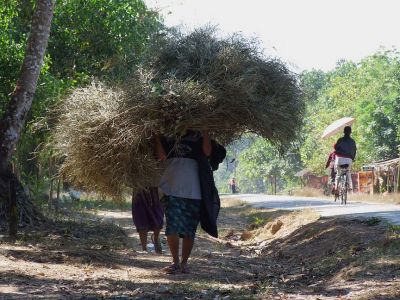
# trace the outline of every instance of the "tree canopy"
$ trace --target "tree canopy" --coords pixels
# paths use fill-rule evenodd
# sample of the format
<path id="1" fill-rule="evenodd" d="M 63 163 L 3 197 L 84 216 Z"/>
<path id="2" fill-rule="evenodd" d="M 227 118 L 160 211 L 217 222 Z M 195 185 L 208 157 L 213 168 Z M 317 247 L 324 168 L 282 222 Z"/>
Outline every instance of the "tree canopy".
<path id="1" fill-rule="evenodd" d="M 357 169 L 373 161 L 397 157 L 400 139 L 400 55 L 396 49 L 383 50 L 356 62 L 341 60 L 334 69 L 326 72 L 319 70 L 308 70 L 301 73 L 299 83 L 304 94 L 307 110 L 301 135 L 285 155 L 281 155 L 272 145 L 255 137 L 246 136 L 232 144 L 228 149 L 228 159 L 215 176 L 223 190 L 227 188 L 227 180 L 236 172 L 238 184 L 250 191 L 264 191 L 268 185 L 267 176 L 277 173 L 279 185 L 283 188 L 297 183 L 293 174 L 303 167 L 310 167 L 315 173 L 323 174 L 326 158 L 339 135 L 322 141 L 320 137 L 323 129 L 333 121 L 345 116 L 356 117 L 352 132 L 358 146 L 358 153 L 354 168 Z M 44 186 L 40 178 L 52 177 L 47 171 L 50 154 L 41 147 L 49 138 L 49 129 L 52 125 L 48 120 L 49 108 L 57 104 L 72 88 L 86 84 L 93 75 L 107 81 L 119 81 L 135 70 L 134 66 L 155 51 L 165 35 L 162 20 L 156 12 L 149 10 L 142 0 L 121 0 L 117 1 L 99 0 L 69 0 L 57 2 L 48 49 L 29 119 L 18 146 L 14 161 L 22 177 L 33 192 L 38 193 Z M 18 77 L 23 58 L 35 0 L 8 0 L 0 3 L 0 117 L 2 116 Z"/>
<path id="2" fill-rule="evenodd" d="M 299 139 L 294 142 L 293 149 L 288 151 L 291 155 L 279 156 L 278 151 L 266 142 L 256 138 L 244 149 L 237 149 L 237 143 L 230 146 L 230 152 L 235 151 L 238 158 L 236 174 L 238 184 L 244 191 L 263 192 L 267 186 L 265 177 L 276 173 L 281 188 L 290 188 L 298 180 L 293 175 L 303 167 L 309 168 L 316 174 L 325 174 L 325 164 L 328 155 L 333 149 L 334 144 L 341 134 L 336 135 L 325 140 L 321 139 L 322 131 L 332 122 L 343 117 L 351 116 L 356 119 L 353 128 L 353 137 L 356 141 L 358 149 L 356 160 L 353 168 L 356 172 L 362 166 L 372 162 L 397 157 L 400 140 L 400 64 L 399 52 L 394 50 L 381 50 L 373 55 L 366 57 L 359 62 L 345 61 L 339 61 L 335 69 L 326 72 L 319 70 L 309 70 L 300 74 L 300 85 L 302 89 L 307 107 L 304 123 Z M 234 176 L 232 167 L 218 172 L 217 181 L 221 189 L 227 191 L 227 178 Z M 248 142 L 248 138 L 243 138 L 243 142 Z"/>
<path id="3" fill-rule="evenodd" d="M 345 116 L 351 116 L 356 118 L 353 128 L 353 136 L 358 146 L 358 153 L 355 165 L 356 169 L 369 162 L 397 157 L 397 147 L 400 143 L 399 111 L 400 103 L 400 57 L 398 51 L 382 51 L 365 58 L 358 63 L 348 62 L 342 62 L 332 71 L 324 73 L 315 70 L 303 73 L 301 77 L 302 83 L 307 94 L 308 110 L 303 133 L 304 142 L 301 148 L 302 161 L 320 174 L 324 168 L 323 163 L 327 154 L 331 151 L 332 147 L 340 134 L 326 140 L 321 140 L 320 136 L 325 127 L 335 120 Z"/>
<path id="4" fill-rule="evenodd" d="M 154 50 L 153 44 L 163 37 L 163 23 L 157 12 L 148 9 L 142 0 L 121 0 L 117 1 L 99 0 L 82 1 L 78 0 L 67 1 L 57 1 L 47 52 L 30 114 L 13 159 L 16 168 L 20 177 L 34 196 L 42 195 L 47 179 L 53 176 L 49 170 L 51 153 L 42 146 L 47 143 L 52 123 L 49 117 L 50 110 L 55 106 L 75 87 L 86 84 L 91 77 L 95 76 L 107 81 L 117 81 L 133 70 L 138 62 Z M 10 0 L 1 2 L 0 11 L 0 119 L 4 112 L 19 75 L 28 36 L 35 0 Z"/>

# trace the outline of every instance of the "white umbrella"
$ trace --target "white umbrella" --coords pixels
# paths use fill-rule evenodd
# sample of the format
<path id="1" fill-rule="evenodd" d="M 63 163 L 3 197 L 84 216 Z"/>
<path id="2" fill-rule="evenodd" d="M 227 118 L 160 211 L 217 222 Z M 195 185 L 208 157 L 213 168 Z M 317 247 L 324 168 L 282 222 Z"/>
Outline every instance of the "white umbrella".
<path id="1" fill-rule="evenodd" d="M 351 126 L 355 120 L 355 118 L 351 117 L 344 117 L 331 123 L 328 127 L 326 127 L 321 137 L 322 138 L 327 138 L 336 134 L 337 133 L 342 131 L 344 127 L 349 126 Z"/>

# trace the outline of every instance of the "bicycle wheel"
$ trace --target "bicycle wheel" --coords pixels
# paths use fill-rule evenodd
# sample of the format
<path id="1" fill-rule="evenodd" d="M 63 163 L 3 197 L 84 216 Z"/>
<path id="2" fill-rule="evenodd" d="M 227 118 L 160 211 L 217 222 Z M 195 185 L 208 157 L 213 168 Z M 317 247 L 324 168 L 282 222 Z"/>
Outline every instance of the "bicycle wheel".
<path id="1" fill-rule="evenodd" d="M 343 190 L 340 196 L 340 204 L 346 204 L 346 192 L 347 191 Z"/>
<path id="2" fill-rule="evenodd" d="M 347 203 L 348 187 L 347 177 L 346 175 L 344 186 L 343 197 L 343 201 L 342 201 L 345 206 Z"/>
<path id="3" fill-rule="evenodd" d="M 342 206 L 344 203 L 346 191 L 345 178 L 342 176 L 340 176 L 338 185 L 339 193 L 339 197 L 341 201 Z"/>
<path id="4" fill-rule="evenodd" d="M 338 185 L 334 192 L 334 202 L 338 201 L 340 196 L 339 194 L 340 192 L 338 191 L 340 191 L 339 187 L 339 183 Z"/>
<path id="5" fill-rule="evenodd" d="M 343 176 L 341 176 L 341 186 L 340 193 L 341 203 L 342 205 L 346 205 L 347 201 L 347 176 L 345 175 Z"/>

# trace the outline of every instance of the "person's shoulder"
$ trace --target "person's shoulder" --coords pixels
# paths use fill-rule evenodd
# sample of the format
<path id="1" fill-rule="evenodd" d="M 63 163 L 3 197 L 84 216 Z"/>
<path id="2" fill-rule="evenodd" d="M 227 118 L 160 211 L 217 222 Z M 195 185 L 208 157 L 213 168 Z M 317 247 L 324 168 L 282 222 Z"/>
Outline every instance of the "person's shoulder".
<path id="1" fill-rule="evenodd" d="M 343 141 L 344 137 L 340 137 L 340 139 L 339 137 L 336 143 L 337 144 Z"/>

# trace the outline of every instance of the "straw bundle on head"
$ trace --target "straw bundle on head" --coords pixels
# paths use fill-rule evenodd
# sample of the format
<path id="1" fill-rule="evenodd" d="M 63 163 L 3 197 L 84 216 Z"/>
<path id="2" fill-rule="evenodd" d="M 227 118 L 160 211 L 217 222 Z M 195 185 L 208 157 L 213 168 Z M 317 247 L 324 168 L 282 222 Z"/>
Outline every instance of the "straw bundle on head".
<path id="1" fill-rule="evenodd" d="M 72 182 L 88 189 L 96 190 L 106 195 L 118 198 L 126 186 L 136 189 L 151 185 L 157 180 L 159 169 L 152 153 L 151 136 L 154 132 L 166 135 L 181 135 L 188 129 L 199 130 L 210 130 L 221 143 L 228 143 L 244 132 L 249 131 L 259 134 L 279 146 L 285 146 L 293 139 L 301 123 L 304 106 L 295 76 L 279 60 L 264 58 L 254 42 L 235 36 L 228 39 L 217 39 L 213 30 L 208 28 L 196 31 L 188 36 L 173 36 L 165 46 L 148 66 L 140 68 L 123 86 L 117 89 L 107 88 L 100 84 L 94 84 L 87 88 L 77 90 L 66 100 L 56 134 L 59 149 L 66 155 L 62 170 Z"/>
<path id="2" fill-rule="evenodd" d="M 300 126 L 304 109 L 304 105 L 298 85 L 296 76 L 279 60 L 265 58 L 260 51 L 256 41 L 248 40 L 238 35 L 223 39 L 217 39 L 214 28 L 206 28 L 195 31 L 187 36 L 176 36 L 171 39 L 152 64 L 153 71 L 157 76 L 152 80 L 156 82 L 168 78 L 174 78 L 184 81 L 190 80 L 207 86 L 215 100 L 210 110 L 214 113 L 203 116 L 202 127 L 214 129 L 226 140 L 231 140 L 231 138 L 244 131 L 251 131 L 260 135 L 283 147 L 293 139 Z M 212 117 L 211 122 L 207 122 L 207 117 Z"/>

